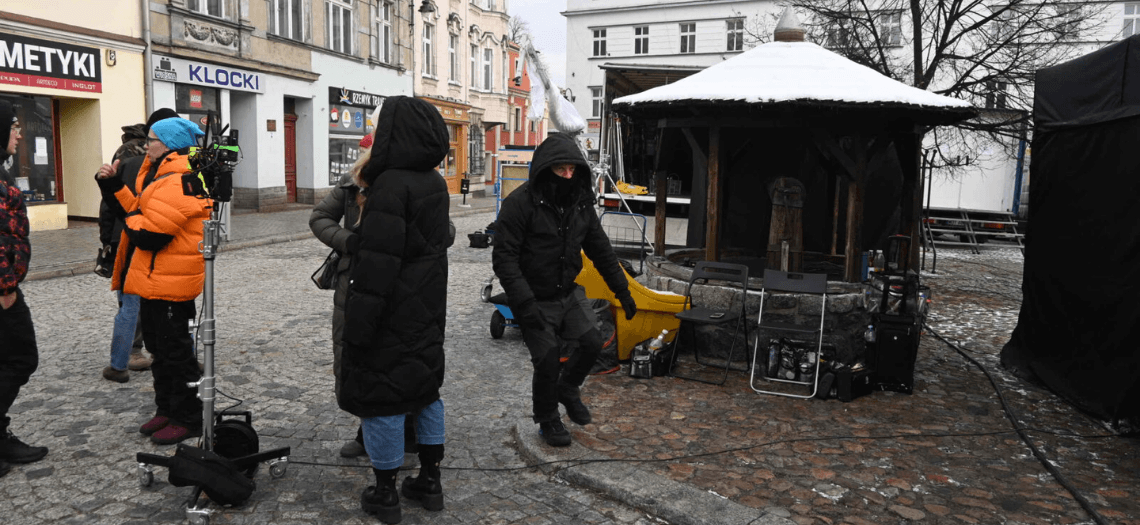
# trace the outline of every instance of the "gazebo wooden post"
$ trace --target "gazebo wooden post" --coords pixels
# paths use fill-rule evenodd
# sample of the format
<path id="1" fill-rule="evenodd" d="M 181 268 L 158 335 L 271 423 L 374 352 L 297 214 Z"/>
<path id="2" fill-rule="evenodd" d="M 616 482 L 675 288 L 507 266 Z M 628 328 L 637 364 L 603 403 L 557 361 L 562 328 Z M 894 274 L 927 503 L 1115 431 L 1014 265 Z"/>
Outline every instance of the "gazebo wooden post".
<path id="1" fill-rule="evenodd" d="M 655 254 L 661 256 L 665 255 L 666 231 L 667 182 L 667 179 L 661 171 L 656 171 L 656 189 L 654 245 Z"/>
<path id="2" fill-rule="evenodd" d="M 861 262 L 862 218 L 864 199 L 864 183 L 866 178 L 864 171 L 865 161 L 859 159 L 857 168 L 853 174 L 853 178 L 848 184 L 849 189 L 846 220 L 847 221 L 844 269 L 844 281 L 849 282 L 860 282 L 859 268 Z"/>
<path id="3" fill-rule="evenodd" d="M 706 248 L 705 261 L 719 261 L 719 248 L 721 188 L 719 171 L 720 131 L 719 126 L 710 126 L 709 131 L 708 180 L 707 211 Z"/>

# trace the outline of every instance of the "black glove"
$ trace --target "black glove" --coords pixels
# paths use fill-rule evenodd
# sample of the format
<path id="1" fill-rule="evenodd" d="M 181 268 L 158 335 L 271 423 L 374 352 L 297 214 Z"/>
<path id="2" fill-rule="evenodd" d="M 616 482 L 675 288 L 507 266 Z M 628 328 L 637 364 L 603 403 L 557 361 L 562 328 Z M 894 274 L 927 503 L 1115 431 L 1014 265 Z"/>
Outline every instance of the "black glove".
<path id="1" fill-rule="evenodd" d="M 114 264 L 116 253 L 113 245 L 104 245 L 97 254 L 94 273 L 105 278 L 111 278 L 113 274 Z"/>
<path id="2" fill-rule="evenodd" d="M 541 318 L 535 300 L 532 298 L 512 308 L 515 320 L 519 325 L 525 328 L 540 328 L 542 324 Z"/>
<path id="3" fill-rule="evenodd" d="M 626 320 L 631 320 L 637 314 L 637 307 L 635 302 L 631 295 L 627 294 L 618 298 L 625 313 Z"/>

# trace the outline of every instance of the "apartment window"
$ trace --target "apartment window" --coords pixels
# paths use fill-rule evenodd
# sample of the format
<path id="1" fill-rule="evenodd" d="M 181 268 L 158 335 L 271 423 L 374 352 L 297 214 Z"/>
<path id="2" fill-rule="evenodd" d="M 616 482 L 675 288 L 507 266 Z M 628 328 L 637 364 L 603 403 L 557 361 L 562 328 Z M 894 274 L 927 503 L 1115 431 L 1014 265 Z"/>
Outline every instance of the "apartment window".
<path id="1" fill-rule="evenodd" d="M 302 6 L 303 0 L 272 0 L 269 24 L 272 33 L 282 37 L 303 41 L 303 11 Z"/>
<path id="2" fill-rule="evenodd" d="M 448 47 L 450 63 L 450 79 L 455 82 L 460 82 L 460 69 L 457 48 L 459 39 L 458 35 L 449 35 L 449 40 Z"/>
<path id="3" fill-rule="evenodd" d="M 1058 18 L 1058 22 L 1055 32 L 1059 39 L 1072 40 L 1078 39 L 1081 20 L 1083 16 L 1083 12 L 1080 5 L 1059 5 L 1056 7 Z"/>
<path id="4" fill-rule="evenodd" d="M 374 29 L 372 37 L 372 55 L 379 61 L 383 63 L 390 64 L 392 60 L 392 30 L 391 17 L 393 6 L 391 2 L 381 2 L 374 8 Z"/>
<path id="5" fill-rule="evenodd" d="M 649 53 L 649 26 L 638 26 L 634 28 L 634 54 L 640 55 Z"/>
<path id="6" fill-rule="evenodd" d="M 849 32 L 846 27 L 833 24 L 827 29 L 826 48 L 844 48 L 848 47 Z"/>
<path id="7" fill-rule="evenodd" d="M 224 17 L 224 0 L 188 0 L 186 4 L 188 9 L 194 12 L 216 17 Z"/>
<path id="8" fill-rule="evenodd" d="M 470 83 L 472 89 L 480 89 L 478 70 L 478 61 L 479 53 L 477 45 L 472 45 L 470 49 Z"/>
<path id="9" fill-rule="evenodd" d="M 518 132 L 523 131 L 521 115 L 521 108 L 515 107 L 513 113 L 513 131 Z"/>
<path id="10" fill-rule="evenodd" d="M 484 89 L 487 91 L 493 91 L 494 84 L 493 83 L 493 50 L 489 48 L 484 48 L 483 67 L 483 75 Z"/>
<path id="11" fill-rule="evenodd" d="M 1140 2 L 1126 2 L 1124 6 L 1123 29 L 1122 36 L 1127 37 L 1140 33 Z"/>
<path id="12" fill-rule="evenodd" d="M 986 95 L 986 109 L 1007 109 L 1007 94 L 1008 84 L 1005 82 L 991 81 L 987 81 L 986 86 L 987 90 Z"/>
<path id="13" fill-rule="evenodd" d="M 603 102 L 602 95 L 602 87 L 590 87 L 591 99 L 591 118 L 600 118 L 601 116 Z"/>
<path id="14" fill-rule="evenodd" d="M 606 46 L 606 29 L 597 29 L 593 31 L 593 56 L 598 57 L 605 56 L 607 55 Z"/>
<path id="15" fill-rule="evenodd" d="M 731 19 L 726 21 L 727 44 L 726 51 L 743 51 L 744 29 L 744 19 Z"/>
<path id="16" fill-rule="evenodd" d="M 684 23 L 680 25 L 680 53 L 695 53 L 695 35 L 696 37 L 695 23 Z"/>
<path id="17" fill-rule="evenodd" d="M 426 22 L 423 27 L 422 61 L 423 65 L 422 71 L 425 76 L 435 77 L 435 59 L 433 50 L 434 30 L 434 25 Z"/>
<path id="18" fill-rule="evenodd" d="M 880 37 L 881 44 L 885 46 L 898 46 L 902 44 L 901 10 L 893 12 L 879 13 L 878 18 Z"/>
<path id="19" fill-rule="evenodd" d="M 326 17 L 327 25 L 326 38 L 329 49 L 342 53 L 353 54 L 353 38 L 355 31 L 353 21 L 352 4 L 351 0 L 331 0 L 326 3 Z"/>

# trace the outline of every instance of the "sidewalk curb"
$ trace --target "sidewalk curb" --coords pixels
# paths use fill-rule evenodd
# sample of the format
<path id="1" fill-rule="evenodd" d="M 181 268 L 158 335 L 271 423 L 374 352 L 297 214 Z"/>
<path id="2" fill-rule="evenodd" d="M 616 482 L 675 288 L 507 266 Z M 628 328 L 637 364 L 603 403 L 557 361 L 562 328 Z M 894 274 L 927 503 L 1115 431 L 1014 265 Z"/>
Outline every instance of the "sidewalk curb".
<path id="1" fill-rule="evenodd" d="M 631 463 L 618 461 L 602 461 L 577 465 L 575 461 L 611 459 L 574 442 L 570 447 L 554 448 L 546 445 L 541 439 L 533 422 L 528 418 L 517 421 L 512 431 L 520 453 L 526 462 L 538 465 L 541 470 L 564 481 L 603 493 L 615 500 L 650 513 L 674 525 L 795 525 L 788 511 L 781 509 L 760 510 L 745 506 L 719 496 L 638 468 Z"/>

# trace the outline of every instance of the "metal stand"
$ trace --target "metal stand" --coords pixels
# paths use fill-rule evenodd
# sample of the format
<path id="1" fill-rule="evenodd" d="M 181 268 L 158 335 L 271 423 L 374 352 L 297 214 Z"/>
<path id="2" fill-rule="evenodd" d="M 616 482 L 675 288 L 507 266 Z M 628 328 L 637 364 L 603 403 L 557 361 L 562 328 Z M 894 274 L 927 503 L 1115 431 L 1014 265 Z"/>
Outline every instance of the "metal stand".
<path id="1" fill-rule="evenodd" d="M 203 239 L 199 246 L 205 262 L 201 324 L 197 325 L 191 319 L 190 330 L 198 332 L 204 354 L 203 375 L 199 381 L 187 384 L 198 389 L 198 395 L 203 404 L 203 434 L 198 447 L 209 452 L 215 445 L 215 365 L 214 358 L 215 332 L 214 289 L 214 264 L 222 232 L 220 217 L 222 203 L 214 200 L 210 219 L 203 221 Z M 286 474 L 290 446 L 274 449 L 230 459 L 240 471 L 248 471 L 251 477 L 256 464 L 269 463 L 271 478 L 280 478 Z M 141 487 L 149 487 L 154 481 L 153 465 L 170 467 L 172 457 L 145 453 L 139 453 L 135 456 L 138 463 L 138 479 Z M 203 486 L 196 486 L 187 501 L 187 517 L 190 525 L 208 525 L 212 511 L 208 508 L 208 501 L 201 501 Z"/>

